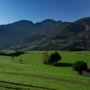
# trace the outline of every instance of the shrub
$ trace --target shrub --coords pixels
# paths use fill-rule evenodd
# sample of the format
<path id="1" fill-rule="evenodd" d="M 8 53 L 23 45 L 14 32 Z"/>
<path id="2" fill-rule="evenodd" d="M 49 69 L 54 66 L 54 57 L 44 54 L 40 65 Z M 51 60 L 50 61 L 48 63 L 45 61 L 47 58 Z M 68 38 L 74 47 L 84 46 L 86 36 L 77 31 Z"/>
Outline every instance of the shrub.
<path id="1" fill-rule="evenodd" d="M 58 52 L 55 52 L 51 54 L 48 59 L 48 63 L 51 64 L 57 64 L 60 59 L 61 61 L 61 57 Z"/>
<path id="2" fill-rule="evenodd" d="M 73 63 L 73 68 L 76 72 L 77 71 L 81 74 L 83 73 L 80 73 L 84 70 L 87 70 L 87 63 L 83 61 L 77 61 L 74 65 Z"/>
<path id="3" fill-rule="evenodd" d="M 48 51 L 45 51 L 43 54 L 43 60 L 45 64 L 48 64 L 48 57 L 49 59 Z"/>

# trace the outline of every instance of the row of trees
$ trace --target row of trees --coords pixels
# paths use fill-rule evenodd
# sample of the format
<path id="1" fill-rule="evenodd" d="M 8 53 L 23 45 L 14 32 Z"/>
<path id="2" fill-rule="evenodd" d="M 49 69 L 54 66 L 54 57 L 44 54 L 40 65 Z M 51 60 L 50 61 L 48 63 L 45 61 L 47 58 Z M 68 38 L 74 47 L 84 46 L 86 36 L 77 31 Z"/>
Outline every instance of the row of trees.
<path id="1" fill-rule="evenodd" d="M 44 53 L 44 57 L 43 57 L 45 65 L 46 64 L 52 64 L 53 65 L 58 64 L 58 62 L 62 59 L 61 55 L 57 52 L 53 52 L 50 56 L 48 53 L 48 51 L 45 51 Z M 87 71 L 88 70 L 87 63 L 83 61 L 78 61 L 72 65 L 73 69 L 74 70 L 79 72 L 79 74 L 82 74 L 82 71 Z"/>
<path id="2" fill-rule="evenodd" d="M 58 52 L 56 52 L 52 53 L 49 57 L 48 52 L 47 50 L 45 53 L 44 51 L 44 57 L 43 57 L 44 59 L 44 63 L 47 64 L 57 64 L 60 59 L 61 61 L 61 54 L 60 56 Z"/>

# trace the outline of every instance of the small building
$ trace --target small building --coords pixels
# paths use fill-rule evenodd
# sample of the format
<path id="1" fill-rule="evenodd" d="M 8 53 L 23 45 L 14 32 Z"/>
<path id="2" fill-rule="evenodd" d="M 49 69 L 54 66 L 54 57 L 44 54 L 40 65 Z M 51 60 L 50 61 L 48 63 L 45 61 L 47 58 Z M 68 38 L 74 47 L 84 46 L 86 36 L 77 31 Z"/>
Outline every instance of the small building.
<path id="1" fill-rule="evenodd" d="M 86 70 L 88 71 L 82 71 L 82 75 L 88 77 L 90 77 L 90 70 Z"/>

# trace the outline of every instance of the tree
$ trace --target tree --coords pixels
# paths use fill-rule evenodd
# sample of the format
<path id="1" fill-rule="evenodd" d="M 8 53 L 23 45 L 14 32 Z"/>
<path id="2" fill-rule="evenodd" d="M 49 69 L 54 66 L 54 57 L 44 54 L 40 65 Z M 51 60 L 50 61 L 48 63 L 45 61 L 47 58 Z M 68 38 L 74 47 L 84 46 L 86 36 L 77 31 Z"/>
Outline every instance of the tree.
<path id="1" fill-rule="evenodd" d="M 77 61 L 73 66 L 73 68 L 74 70 L 79 72 L 79 74 L 83 74 L 82 73 L 83 70 L 87 70 L 88 68 L 87 67 L 87 63 L 83 61 Z"/>
<path id="2" fill-rule="evenodd" d="M 48 57 L 49 59 L 48 51 L 45 51 L 43 54 L 43 60 L 45 64 L 48 64 Z"/>
<path id="3" fill-rule="evenodd" d="M 58 52 L 55 52 L 51 54 L 48 59 L 48 63 L 51 64 L 57 64 L 60 59 L 61 61 L 61 57 Z"/>

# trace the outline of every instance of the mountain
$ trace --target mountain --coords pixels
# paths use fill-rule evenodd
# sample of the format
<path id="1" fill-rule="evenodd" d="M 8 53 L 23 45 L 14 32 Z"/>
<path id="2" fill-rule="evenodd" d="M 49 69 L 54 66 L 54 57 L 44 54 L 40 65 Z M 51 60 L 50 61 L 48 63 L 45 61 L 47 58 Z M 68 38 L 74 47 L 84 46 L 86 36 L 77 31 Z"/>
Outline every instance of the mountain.
<path id="1" fill-rule="evenodd" d="M 72 50 L 76 51 L 83 50 L 90 50 L 90 17 L 85 17 L 87 18 L 82 18 L 73 22 L 68 22 L 56 21 L 51 19 L 47 19 L 43 21 L 36 23 L 31 22 L 33 21 L 24 20 L 18 21 L 10 24 L 4 25 L 0 25 L 0 49 L 12 49 L 17 50 L 21 49 L 28 50 Z"/>
<path id="2" fill-rule="evenodd" d="M 86 17 L 81 19 L 80 19 L 76 21 L 76 22 L 81 24 L 90 26 L 90 17 Z"/>
<path id="3" fill-rule="evenodd" d="M 34 50 L 77 50 L 75 51 L 80 50 L 90 50 L 90 17 L 85 17 L 87 18 L 83 18 L 73 22 L 64 22 L 53 30 L 52 30 L 42 39 L 38 41 L 32 43 L 25 49 Z"/>
<path id="4" fill-rule="evenodd" d="M 31 43 L 35 41 L 40 40 L 45 37 L 47 33 L 48 33 L 52 30 L 56 28 L 56 27 L 62 23 L 61 21 L 56 21 L 51 19 L 47 19 L 43 21 L 42 22 L 34 23 L 31 21 L 25 20 L 21 20 L 10 24 L 4 25 L 0 25 L 0 49 L 17 49 L 22 48 Z"/>

